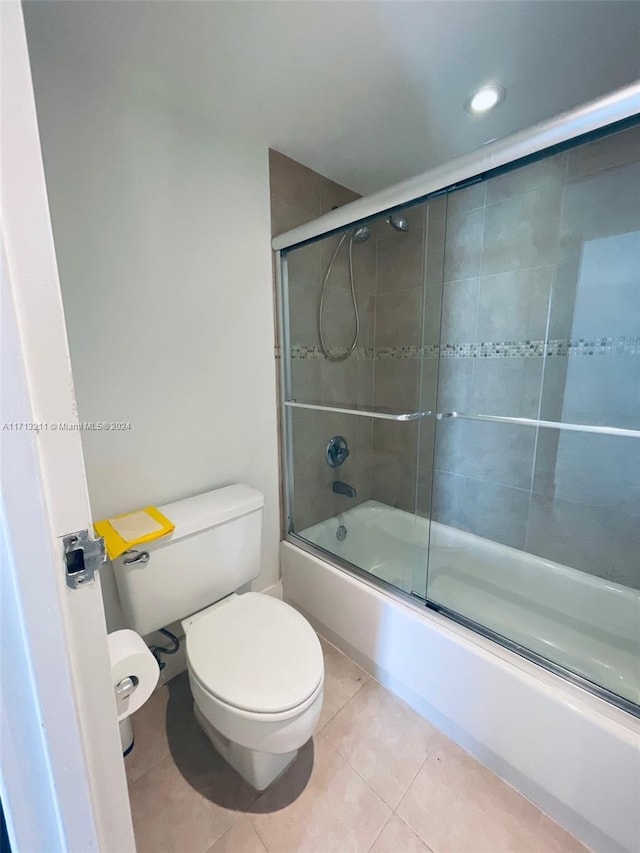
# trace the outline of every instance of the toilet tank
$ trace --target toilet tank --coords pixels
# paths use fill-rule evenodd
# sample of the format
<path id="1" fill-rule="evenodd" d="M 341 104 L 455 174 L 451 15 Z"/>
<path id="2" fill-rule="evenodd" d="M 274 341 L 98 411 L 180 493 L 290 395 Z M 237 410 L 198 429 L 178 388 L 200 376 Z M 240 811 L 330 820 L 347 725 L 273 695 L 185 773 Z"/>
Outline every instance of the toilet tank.
<path id="1" fill-rule="evenodd" d="M 141 635 L 145 635 L 195 612 L 230 594 L 257 576 L 260 568 L 261 535 L 264 498 L 261 493 L 245 485 L 233 485 L 158 507 L 160 511 L 176 526 L 171 536 L 140 546 L 135 551 L 149 553 L 149 561 L 125 563 L 131 552 L 113 561 L 114 573 L 124 613 L 131 627 Z"/>

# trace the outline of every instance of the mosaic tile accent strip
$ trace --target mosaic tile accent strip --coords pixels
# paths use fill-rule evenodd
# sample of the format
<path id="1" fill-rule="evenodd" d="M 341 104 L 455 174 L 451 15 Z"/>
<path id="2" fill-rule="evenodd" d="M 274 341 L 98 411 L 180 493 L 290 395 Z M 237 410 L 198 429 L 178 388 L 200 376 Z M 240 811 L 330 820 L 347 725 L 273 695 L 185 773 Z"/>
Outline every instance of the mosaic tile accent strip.
<path id="1" fill-rule="evenodd" d="M 602 337 L 591 339 L 570 339 L 496 342 L 463 343 L 435 345 L 386 347 L 376 348 L 371 347 L 355 348 L 353 355 L 356 360 L 400 360 L 448 358 L 508 358 L 549 357 L 563 357 L 605 355 L 640 356 L 640 337 Z M 324 356 L 319 346 L 310 346 L 293 344 L 290 351 L 292 359 L 323 360 Z M 339 355 L 343 351 L 338 348 L 330 348 L 331 355 Z"/>
<path id="2" fill-rule="evenodd" d="M 584 339 L 549 341 L 547 355 L 629 355 L 636 356 L 640 355 L 640 336 L 638 337 L 620 337 L 616 338 L 606 337 L 590 339 Z"/>
<path id="3" fill-rule="evenodd" d="M 435 357 L 450 358 L 502 358 L 525 357 L 560 357 L 594 355 L 619 355 L 636 356 L 640 355 L 640 337 L 604 337 L 592 339 L 566 339 L 544 340 L 443 344 Z M 430 353 L 425 353 L 425 357 L 430 357 Z"/>
<path id="4" fill-rule="evenodd" d="M 316 345 L 308 345 L 292 344 L 290 350 L 290 357 L 293 359 L 318 360 L 323 360 L 325 357 L 320 347 Z M 351 357 L 357 360 L 372 360 L 376 357 L 374 347 L 357 347 L 353 352 Z M 344 349 L 334 347 L 330 347 L 329 351 L 331 355 L 339 355 L 344 353 Z"/>
<path id="5" fill-rule="evenodd" d="M 442 344 L 439 356 L 443 358 L 500 358 L 523 357 L 540 357 L 544 355 L 545 349 L 545 340 L 536 341 L 506 342 L 482 342 L 476 343 Z"/>
<path id="6" fill-rule="evenodd" d="M 428 358 L 430 357 L 437 358 L 439 347 L 436 345 L 422 347 L 418 346 L 390 347 L 378 348 L 375 351 L 375 358 L 381 360 L 393 360 L 418 359 L 423 357 Z"/>

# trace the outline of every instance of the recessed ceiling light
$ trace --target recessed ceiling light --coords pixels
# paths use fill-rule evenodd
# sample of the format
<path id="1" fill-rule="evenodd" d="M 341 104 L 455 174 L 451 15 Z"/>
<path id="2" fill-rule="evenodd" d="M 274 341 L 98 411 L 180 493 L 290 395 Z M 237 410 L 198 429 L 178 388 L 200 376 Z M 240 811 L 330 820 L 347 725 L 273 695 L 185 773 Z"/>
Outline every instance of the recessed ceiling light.
<path id="1" fill-rule="evenodd" d="M 506 95 L 505 89 L 501 85 L 485 85 L 473 93 L 468 97 L 465 103 L 465 109 L 472 114 L 477 114 L 487 112 L 503 101 Z"/>

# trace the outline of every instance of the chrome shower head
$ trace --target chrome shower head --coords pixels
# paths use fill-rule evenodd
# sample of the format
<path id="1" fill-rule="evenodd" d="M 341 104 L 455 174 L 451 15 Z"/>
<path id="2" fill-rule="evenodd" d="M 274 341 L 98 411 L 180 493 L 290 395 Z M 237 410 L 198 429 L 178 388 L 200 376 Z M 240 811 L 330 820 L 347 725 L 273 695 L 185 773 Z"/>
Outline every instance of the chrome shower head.
<path id="1" fill-rule="evenodd" d="M 405 232 L 409 231 L 409 225 L 406 219 L 402 215 L 395 213 L 390 215 L 386 218 L 386 222 L 390 224 L 395 230 L 401 232 Z"/>
<path id="2" fill-rule="evenodd" d="M 369 239 L 370 235 L 370 230 L 368 226 L 361 226 L 354 230 L 352 238 L 354 242 L 359 243 L 365 242 Z"/>

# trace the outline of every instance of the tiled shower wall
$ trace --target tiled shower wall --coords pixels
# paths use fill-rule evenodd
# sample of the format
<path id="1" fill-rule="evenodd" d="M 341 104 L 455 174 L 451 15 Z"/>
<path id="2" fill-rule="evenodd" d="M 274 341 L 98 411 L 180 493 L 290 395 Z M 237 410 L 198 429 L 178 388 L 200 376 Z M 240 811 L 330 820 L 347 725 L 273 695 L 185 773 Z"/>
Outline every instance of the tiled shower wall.
<path id="1" fill-rule="evenodd" d="M 431 270 L 437 290 L 425 291 L 425 237 L 427 233 L 434 253 L 442 256 L 444 202 L 438 200 L 406 209 L 403 213 L 409 226 L 408 232 L 397 232 L 384 221 L 376 223 L 373 233 L 376 238 L 377 280 L 375 307 L 375 333 L 374 396 L 376 409 L 390 409 L 407 412 L 435 409 L 435 383 L 421 382 L 425 370 L 435 371 L 437 362 L 426 363 L 422 358 L 423 343 L 428 350 L 439 342 L 441 271 Z M 430 503 L 430 473 L 432 453 L 433 421 L 426 419 L 407 422 L 375 420 L 373 428 L 372 496 L 377 500 L 407 511 L 428 514 Z"/>
<path id="2" fill-rule="evenodd" d="M 339 238 L 330 238 L 290 253 L 288 259 L 289 319 L 293 355 L 291 362 L 293 397 L 300 401 L 327 404 L 371 404 L 373 400 L 373 362 L 365 350 L 373 344 L 375 279 L 375 241 L 353 245 L 354 274 L 357 284 L 361 329 L 357 351 L 345 361 L 331 362 L 321 355 L 319 348 L 318 311 L 323 278 Z M 370 498 L 369 479 L 372 426 L 370 419 L 317 411 L 295 410 L 293 414 L 294 480 L 294 509 L 296 529 L 301 530 Z M 272 149 L 269 153 L 272 223 L 272 234 L 281 233 L 359 197 L 355 193 Z M 331 351 L 343 352 L 352 339 L 355 326 L 349 288 L 347 241 L 333 267 L 325 299 L 325 336 Z M 346 438 L 352 455 L 339 469 L 331 469 L 325 461 L 324 452 L 329 439 L 336 434 Z M 352 499 L 332 493 L 332 484 L 338 478 L 357 488 L 358 498 Z"/>
<path id="3" fill-rule="evenodd" d="M 637 127 L 555 156 L 449 196 L 447 212 L 438 410 L 518 417 L 639 429 L 640 423 L 640 136 Z M 640 440 L 454 419 L 438 422 L 432 514 L 436 519 L 520 549 L 633 586 L 640 586 Z"/>

